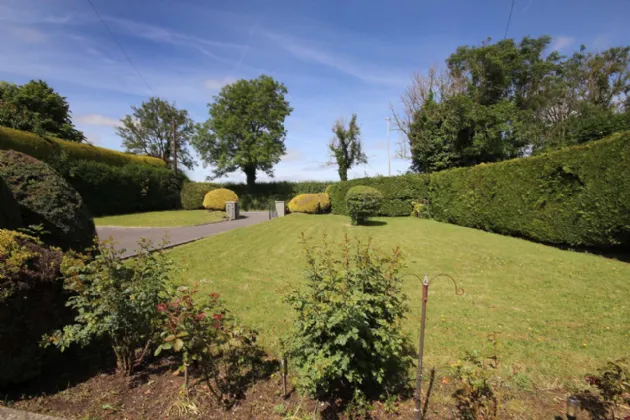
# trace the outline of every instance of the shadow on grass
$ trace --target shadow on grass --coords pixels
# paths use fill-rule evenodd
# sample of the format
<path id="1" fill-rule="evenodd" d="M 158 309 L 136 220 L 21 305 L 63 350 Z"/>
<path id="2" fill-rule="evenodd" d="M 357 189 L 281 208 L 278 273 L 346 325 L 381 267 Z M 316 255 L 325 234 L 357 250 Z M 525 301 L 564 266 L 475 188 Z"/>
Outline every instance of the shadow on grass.
<path id="1" fill-rule="evenodd" d="M 378 220 L 368 220 L 363 223 L 359 226 L 374 227 L 378 227 L 387 225 L 387 222 Z"/>
<path id="2" fill-rule="evenodd" d="M 609 418 L 608 414 L 611 406 L 611 404 L 603 401 L 595 395 L 587 391 L 575 395 L 579 402 L 581 409 L 588 412 L 590 415 L 592 420 L 605 420 Z"/>

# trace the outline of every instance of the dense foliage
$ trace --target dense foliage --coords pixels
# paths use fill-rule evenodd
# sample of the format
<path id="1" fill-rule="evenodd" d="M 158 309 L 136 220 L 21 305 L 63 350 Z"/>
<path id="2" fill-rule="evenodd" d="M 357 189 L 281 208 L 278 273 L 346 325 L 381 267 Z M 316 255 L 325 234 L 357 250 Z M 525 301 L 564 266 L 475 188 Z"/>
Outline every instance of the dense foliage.
<path id="1" fill-rule="evenodd" d="M 25 226 L 41 225 L 45 234 L 41 238 L 45 243 L 67 249 L 83 250 L 91 245 L 96 233 L 92 217 L 79 194 L 57 173 L 48 165 L 22 153 L 11 151 L 0 151 L 0 177 L 4 179 L 17 203 L 19 204 L 22 221 Z"/>
<path id="2" fill-rule="evenodd" d="M 83 160 L 84 161 L 69 162 L 58 169 L 64 177 L 80 194 L 93 215 L 100 216 L 175 209 L 180 207 L 180 193 L 184 179 L 181 173 L 176 176 L 170 169 L 148 165 L 132 164 L 118 167 L 98 162 Z"/>
<path id="3" fill-rule="evenodd" d="M 341 181 L 347 181 L 347 173 L 349 169 L 356 165 L 367 163 L 367 157 L 363 151 L 360 135 L 360 129 L 357 123 L 357 115 L 354 113 L 346 129 L 344 120 L 337 120 L 332 129 L 334 136 L 329 144 L 329 149 L 338 167 L 338 172 Z"/>
<path id="4" fill-rule="evenodd" d="M 298 194 L 311 194 L 322 193 L 330 183 L 318 181 L 290 182 L 280 181 L 276 182 L 258 183 L 253 186 L 248 186 L 245 184 L 237 184 L 227 183 L 222 186 L 233 191 L 238 195 L 240 208 L 244 210 L 266 210 L 271 202 L 275 200 L 284 201 L 289 201 Z M 182 186 L 181 197 L 182 207 L 187 210 L 199 209 L 202 208 L 203 199 L 206 193 L 214 189 L 223 187 L 219 184 L 200 182 L 187 182 Z"/>
<path id="5" fill-rule="evenodd" d="M 16 230 L 21 227 L 23 227 L 19 206 L 15 200 L 9 188 L 2 177 L 0 177 L 0 203 L 3 203 L 0 207 L 0 229 Z"/>
<path id="6" fill-rule="evenodd" d="M 143 239 L 139 243 L 139 253 L 132 261 L 124 262 L 120 257 L 122 252 L 114 249 L 113 242 L 104 242 L 99 245 L 98 251 L 93 258 L 79 255 L 67 258 L 63 268 L 64 286 L 72 295 L 68 300 L 68 305 L 77 311 L 74 322 L 69 324 L 45 337 L 44 344 L 57 346 L 63 351 L 73 343 L 77 343 L 83 346 L 88 345 L 95 337 L 103 337 L 109 340 L 116 356 L 118 369 L 125 374 L 131 374 L 136 364 L 140 362 L 158 328 L 161 318 L 157 306 L 168 301 L 171 294 L 170 276 L 172 263 L 161 251 L 151 253 L 151 244 Z M 136 356 L 136 349 L 145 349 L 138 359 Z"/>
<path id="7" fill-rule="evenodd" d="M 75 142 L 81 142 L 85 140 L 84 134 L 75 128 L 71 121 L 69 105 L 65 97 L 60 95 L 45 82 L 32 80 L 21 86 L 15 84 L 0 81 L 0 126 L 36 133 L 39 136 L 52 136 Z"/>
<path id="8" fill-rule="evenodd" d="M 377 189 L 367 186 L 356 186 L 349 189 L 345 199 L 348 213 L 351 218 L 352 225 L 364 224 L 370 216 L 376 215 L 380 209 L 384 198 L 383 194 Z"/>
<path id="9" fill-rule="evenodd" d="M 293 198 L 288 204 L 289 211 L 293 213 L 304 213 L 315 214 L 326 213 L 330 211 L 330 200 L 327 194 L 323 193 L 317 194 L 301 194 Z"/>
<path id="10" fill-rule="evenodd" d="M 63 289 L 62 283 L 59 279 L 62 254 L 59 250 L 47 248 L 34 238 L 12 231 L 0 229 L 0 388 L 25 381 L 39 375 L 46 352 L 39 345 L 42 335 L 52 329 L 59 328 L 68 319 L 70 312 L 65 305 L 67 297 Z"/>
<path id="11" fill-rule="evenodd" d="M 191 142 L 206 165 L 213 165 L 215 178 L 241 169 L 246 174 L 247 184 L 251 186 L 255 183 L 257 170 L 273 176 L 273 166 L 279 162 L 286 150 L 284 143 L 286 132 L 283 122 L 292 110 L 285 98 L 287 91 L 286 87 L 269 76 L 262 75 L 252 80 L 239 80 L 232 84 L 224 86 L 209 107 L 210 118 L 203 124 L 198 126 L 198 132 Z"/>
<path id="12" fill-rule="evenodd" d="M 224 188 L 221 188 L 210 191 L 204 197 L 203 202 L 203 206 L 205 209 L 212 210 L 224 211 L 226 208 L 226 202 L 231 201 L 238 202 L 238 196 L 232 191 L 228 189 Z"/>
<path id="13" fill-rule="evenodd" d="M 411 214 L 413 200 L 428 200 L 431 217 L 437 220 L 509 235 L 520 236 L 548 243 L 576 246 L 610 247 L 630 245 L 630 174 L 627 169 L 630 165 L 630 131 L 610 136 L 606 139 L 532 157 L 491 164 L 484 164 L 469 168 L 459 168 L 435 173 L 361 179 L 336 184 L 331 193 L 332 211 L 337 214 L 349 214 L 342 195 L 355 185 L 368 185 L 380 190 L 385 197 L 379 215 L 402 216 Z"/>
<path id="14" fill-rule="evenodd" d="M 67 141 L 55 138 L 43 138 L 31 133 L 0 127 L 0 150 L 15 150 L 27 154 L 50 164 L 61 161 L 67 162 L 79 160 L 94 161 L 114 166 L 121 166 L 129 164 L 145 164 L 164 167 L 165 163 L 160 159 L 148 156 L 137 156 L 86 144 Z"/>
<path id="15" fill-rule="evenodd" d="M 409 343 L 402 333 L 400 324 L 406 310 L 405 297 L 401 290 L 402 282 L 399 273 L 401 262 L 400 250 L 396 249 L 389 256 L 372 249 L 371 244 L 353 243 L 346 237 L 341 249 L 331 246 L 325 239 L 322 248 L 313 248 L 304 243 L 307 262 L 306 287 L 291 292 L 285 299 L 295 312 L 294 328 L 284 341 L 288 353 L 292 358 L 298 377 L 298 386 L 314 397 L 335 399 L 340 398 L 346 399 L 359 396 L 378 398 L 398 391 L 407 384 L 408 370 L 413 363 Z"/>
<path id="16" fill-rule="evenodd" d="M 142 102 L 140 107 L 132 106 L 132 115 L 126 115 L 121 121 L 122 126 L 116 128 L 117 133 L 122 139 L 122 146 L 130 153 L 152 156 L 163 160 L 169 167 L 173 168 L 173 156 L 172 147 L 174 133 L 176 139 L 178 164 L 190 169 L 194 168 L 194 160 L 186 147 L 194 131 L 194 125 L 186 110 L 178 110 L 175 105 L 159 98 L 152 97 L 146 102 Z"/>
<path id="17" fill-rule="evenodd" d="M 413 169 L 418 172 L 432 172 L 456 167 L 471 166 L 485 162 L 495 162 L 522 156 L 530 151 L 536 153 L 597 139 L 616 131 L 630 129 L 630 47 L 618 47 L 599 52 L 587 52 L 584 47 L 568 57 L 551 50 L 552 37 L 545 36 L 537 38 L 525 37 L 518 43 L 509 38 L 495 43 L 485 42 L 480 46 L 461 46 L 446 61 L 446 68 L 439 70 L 433 67 L 426 76 L 416 75 L 411 85 L 403 97 L 405 116 L 396 116 L 397 127 L 407 134 Z"/>

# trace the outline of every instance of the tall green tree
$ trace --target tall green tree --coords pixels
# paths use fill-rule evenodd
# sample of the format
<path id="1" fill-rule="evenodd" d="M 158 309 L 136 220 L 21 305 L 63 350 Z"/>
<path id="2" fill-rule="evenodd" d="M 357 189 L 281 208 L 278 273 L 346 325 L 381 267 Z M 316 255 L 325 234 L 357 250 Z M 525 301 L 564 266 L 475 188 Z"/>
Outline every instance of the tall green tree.
<path id="1" fill-rule="evenodd" d="M 205 165 L 214 165 L 213 176 L 217 178 L 240 169 L 245 173 L 248 186 L 255 184 L 257 171 L 262 171 L 273 177 L 273 166 L 278 163 L 286 151 L 284 142 L 286 135 L 284 122 L 293 110 L 285 98 L 287 91 L 285 85 L 266 75 L 262 75 L 255 79 L 238 81 L 223 87 L 212 103 L 208 104 L 210 118 L 206 122 L 197 126 L 197 133 L 193 138 L 192 143 Z"/>
<path id="2" fill-rule="evenodd" d="M 132 106 L 133 113 L 121 119 L 122 126 L 117 128 L 117 133 L 122 140 L 122 144 L 127 152 L 147 155 L 159 158 L 165 161 L 169 167 L 173 167 L 172 141 L 173 137 L 173 122 L 175 126 L 175 133 L 177 148 L 177 160 L 179 165 L 192 169 L 195 163 L 189 151 L 186 147 L 194 133 L 194 122 L 189 118 L 187 110 L 177 109 L 175 105 L 159 98 L 153 97 L 138 107 Z"/>
<path id="3" fill-rule="evenodd" d="M 416 75 L 403 97 L 404 113 L 395 117 L 398 128 L 407 135 L 413 170 L 427 172 L 487 162 L 494 162 L 597 139 L 619 130 L 630 129 L 630 47 L 619 47 L 600 52 L 587 52 L 585 47 L 567 57 L 550 50 L 551 37 L 544 36 L 537 38 L 524 37 L 520 42 L 508 39 L 493 43 L 489 40 L 478 46 L 461 46 L 446 61 L 446 68 L 439 72 L 432 68 L 426 76 Z"/>
<path id="4" fill-rule="evenodd" d="M 0 125 L 11 128 L 35 133 L 41 136 L 50 136 L 76 142 L 81 142 L 85 140 L 84 134 L 75 128 L 71 120 L 71 114 L 67 100 L 45 82 L 41 80 L 33 80 L 21 86 L 11 83 L 0 81 Z"/>
<path id="5" fill-rule="evenodd" d="M 345 122 L 341 119 L 336 121 L 332 129 L 334 135 L 329 144 L 329 149 L 338 167 L 338 173 L 341 181 L 347 181 L 347 173 L 350 168 L 359 164 L 366 164 L 368 160 L 363 151 L 360 135 L 360 128 L 357 123 L 357 115 L 354 113 L 346 129 Z"/>

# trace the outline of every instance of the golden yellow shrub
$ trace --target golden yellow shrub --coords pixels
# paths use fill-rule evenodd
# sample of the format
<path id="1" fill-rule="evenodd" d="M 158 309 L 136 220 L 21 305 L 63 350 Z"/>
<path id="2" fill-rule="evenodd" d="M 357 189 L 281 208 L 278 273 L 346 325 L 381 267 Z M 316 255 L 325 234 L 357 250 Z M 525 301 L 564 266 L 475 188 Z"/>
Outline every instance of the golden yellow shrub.
<path id="1" fill-rule="evenodd" d="M 206 194 L 203 201 L 203 207 L 210 210 L 217 210 L 221 211 L 225 210 L 227 201 L 238 201 L 238 196 L 232 191 L 228 189 L 223 188 L 219 188 L 211 191 Z"/>
<path id="2" fill-rule="evenodd" d="M 328 194 L 322 193 L 317 194 L 301 194 L 293 198 L 288 205 L 290 212 L 297 213 L 307 213 L 312 214 L 327 213 L 330 209 L 330 200 Z"/>

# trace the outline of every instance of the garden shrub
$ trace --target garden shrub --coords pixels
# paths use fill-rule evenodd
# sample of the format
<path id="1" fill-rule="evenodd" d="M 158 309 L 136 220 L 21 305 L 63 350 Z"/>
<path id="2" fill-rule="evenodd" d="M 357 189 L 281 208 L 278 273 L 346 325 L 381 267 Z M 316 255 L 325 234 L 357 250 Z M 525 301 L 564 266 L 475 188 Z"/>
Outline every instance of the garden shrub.
<path id="1" fill-rule="evenodd" d="M 32 379 L 40 373 L 46 353 L 39 345 L 43 334 L 63 325 L 71 313 L 65 304 L 67 299 L 60 276 L 60 268 L 63 256 L 60 250 L 46 247 L 36 239 L 18 232 L 0 229 L 0 388 Z"/>
<path id="2" fill-rule="evenodd" d="M 375 188 L 364 186 L 356 186 L 351 188 L 346 195 L 346 206 L 353 225 L 362 224 L 371 216 L 373 216 L 377 214 L 383 202 L 383 194 Z"/>
<path id="3" fill-rule="evenodd" d="M 168 210 L 180 207 L 180 192 L 183 179 L 181 175 L 176 175 L 167 168 L 133 164 L 118 167 L 92 161 L 77 161 L 68 163 L 61 171 L 62 175 L 80 194 L 93 215 L 97 216 L 123 214 L 163 210 Z"/>
<path id="4" fill-rule="evenodd" d="M 52 160 L 64 159 L 69 161 L 80 160 L 94 161 L 114 166 L 123 166 L 129 164 L 141 164 L 159 167 L 166 167 L 166 163 L 161 159 L 153 157 L 135 155 L 81 143 L 54 138 L 45 138 L 33 133 L 11 129 L 6 127 L 0 127 L 0 150 L 15 150 L 26 154 L 50 164 Z"/>
<path id="5" fill-rule="evenodd" d="M 22 153 L 11 151 L 0 151 L 0 177 L 4 179 L 19 206 L 23 224 L 27 226 L 41 225 L 44 234 L 41 238 L 45 243 L 67 249 L 83 250 L 91 245 L 96 234 L 94 222 L 80 195 L 59 175 L 48 165 Z"/>
<path id="6" fill-rule="evenodd" d="M 179 287 L 173 300 L 167 304 L 160 304 L 158 309 L 163 315 L 159 345 L 155 353 L 157 357 L 162 351 L 173 352 L 179 356 L 180 364 L 178 371 L 183 372 L 185 380 L 184 385 L 187 390 L 189 386 L 189 368 L 201 378 L 216 399 L 227 408 L 231 407 L 236 399 L 244 398 L 244 392 L 247 388 L 247 382 L 252 381 L 265 374 L 263 358 L 265 352 L 256 344 L 257 332 L 239 326 L 230 314 L 220 305 L 218 293 L 210 293 L 210 299 L 201 303 L 193 298 L 198 290 L 183 286 Z"/>
<path id="7" fill-rule="evenodd" d="M 317 194 L 301 194 L 293 198 L 287 205 L 291 213 L 304 213 L 315 214 L 326 213 L 330 211 L 330 201 L 328 195 L 324 193 Z"/>
<path id="8" fill-rule="evenodd" d="M 12 194 L 2 177 L 0 177 L 0 229 L 5 229 L 16 230 L 23 226 L 22 223 L 19 207 Z"/>
<path id="9" fill-rule="evenodd" d="M 401 330 L 400 324 L 407 309 L 405 296 L 402 292 L 402 281 L 399 275 L 401 256 L 397 247 L 389 257 L 372 248 L 371 243 L 363 244 L 358 240 L 352 242 L 347 236 L 340 249 L 334 249 L 325 239 L 321 248 L 309 247 L 302 235 L 307 263 L 306 285 L 289 293 L 284 300 L 295 310 L 295 319 L 292 331 L 282 342 L 298 374 L 297 385 L 313 397 L 335 400 L 365 397 L 370 398 L 383 398 L 389 394 L 396 394 L 406 386 L 408 379 L 408 370 L 413 364 L 413 350 Z"/>
<path id="10" fill-rule="evenodd" d="M 182 187 L 181 192 L 181 205 L 184 210 L 190 210 L 203 209 L 203 202 L 206 194 L 212 190 L 220 188 L 220 185 L 206 182 L 185 182 Z"/>
<path id="11" fill-rule="evenodd" d="M 423 219 L 427 219 L 431 218 L 429 204 L 428 200 L 419 200 L 417 201 L 412 201 L 412 210 L 410 216 Z"/>
<path id="12" fill-rule="evenodd" d="M 422 200 L 428 198 L 429 186 L 429 179 L 428 175 L 422 174 L 412 174 L 392 177 L 381 177 L 354 179 L 349 181 L 337 183 L 329 194 L 331 200 L 332 212 L 336 214 L 349 215 L 346 205 L 346 196 L 348 191 L 355 186 L 367 186 L 372 187 L 380 191 L 384 195 L 383 203 L 377 214 L 380 216 L 409 216 L 412 209 L 412 201 Z"/>
<path id="13" fill-rule="evenodd" d="M 213 210 L 224 211 L 226 207 L 226 202 L 231 201 L 238 201 L 238 197 L 233 191 L 223 188 L 219 188 L 211 191 L 206 194 L 203 200 L 203 207 L 209 210 Z"/>
<path id="14" fill-rule="evenodd" d="M 90 344 L 95 337 L 103 337 L 109 340 L 117 359 L 117 366 L 120 371 L 128 375 L 132 373 L 135 366 L 143 360 L 136 358 L 136 350 L 140 348 L 146 349 L 157 330 L 161 317 L 158 311 L 158 305 L 168 302 L 172 293 L 170 276 L 172 267 L 172 263 L 162 251 L 152 252 L 152 244 L 143 238 L 139 243 L 138 255 L 128 263 L 121 260 L 122 250 L 115 250 L 112 242 L 106 241 L 99 244 L 98 251 L 94 257 L 75 254 L 67 258 L 63 268 L 64 288 L 73 294 L 68 300 L 68 306 L 76 310 L 77 315 L 71 323 L 45 337 L 44 342 L 45 346 L 54 345 L 64 351 L 74 342 L 84 346 Z"/>
<path id="15" fill-rule="evenodd" d="M 622 358 L 614 361 L 609 361 L 603 367 L 599 368 L 597 374 L 590 375 L 585 378 L 588 383 L 598 389 L 600 398 L 604 401 L 603 408 L 609 411 L 612 419 L 618 419 L 616 409 L 623 403 L 630 404 L 630 359 L 626 358 Z"/>

